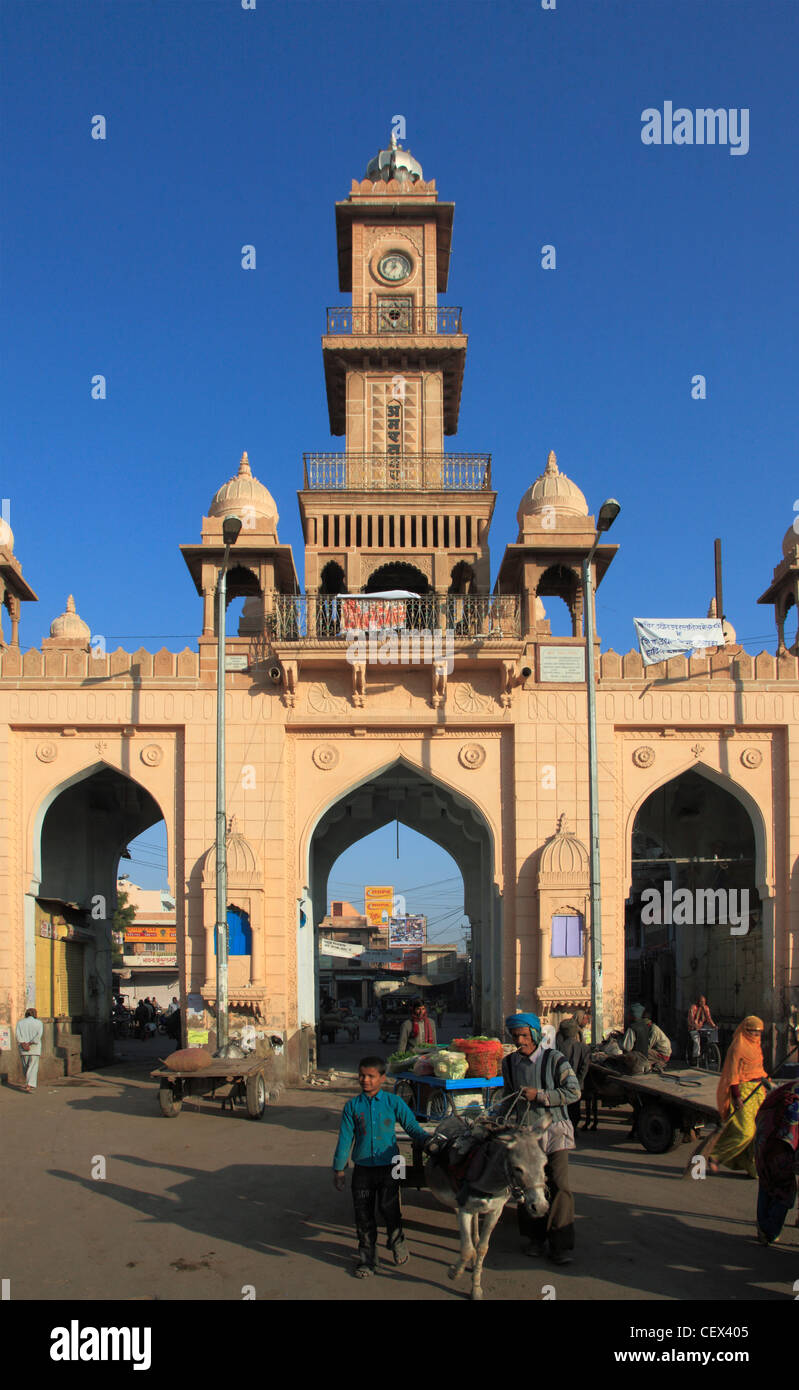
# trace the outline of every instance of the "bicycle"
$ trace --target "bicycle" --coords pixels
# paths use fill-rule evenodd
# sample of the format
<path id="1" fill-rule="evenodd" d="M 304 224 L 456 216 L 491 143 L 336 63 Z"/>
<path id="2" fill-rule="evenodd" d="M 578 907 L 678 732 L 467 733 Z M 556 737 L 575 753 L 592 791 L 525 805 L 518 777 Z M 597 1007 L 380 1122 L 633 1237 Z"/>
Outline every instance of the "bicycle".
<path id="1" fill-rule="evenodd" d="M 714 1027 L 703 1027 L 696 1030 L 699 1034 L 699 1054 L 695 1057 L 690 1046 L 690 1034 L 689 1038 L 689 1052 L 688 1059 L 689 1065 L 704 1069 L 711 1072 L 720 1072 L 722 1063 L 721 1052 L 718 1042 L 718 1029 Z"/>

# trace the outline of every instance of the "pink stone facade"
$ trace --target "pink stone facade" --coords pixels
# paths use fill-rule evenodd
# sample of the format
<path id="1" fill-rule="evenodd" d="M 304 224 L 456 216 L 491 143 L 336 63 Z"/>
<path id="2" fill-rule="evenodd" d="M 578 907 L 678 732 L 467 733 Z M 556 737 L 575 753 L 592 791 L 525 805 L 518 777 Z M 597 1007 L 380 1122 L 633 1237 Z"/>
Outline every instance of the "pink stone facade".
<path id="1" fill-rule="evenodd" d="M 231 960 L 231 1017 L 282 1035 L 289 1075 L 307 1069 L 316 1018 L 315 930 L 327 911 L 327 871 L 343 848 L 395 815 L 448 848 L 461 866 L 474 941 L 477 1020 L 484 1031 L 498 1030 L 507 1011 L 530 1006 L 553 1021 L 589 998 L 587 690 L 573 665 L 553 681 L 541 659 L 553 647 L 573 662 L 584 651 L 580 558 L 589 551 L 595 527 L 581 492 L 551 461 L 522 501 L 518 538 L 507 545 L 500 570 L 503 605 L 489 592 L 490 462 L 442 463 L 444 435 L 456 429 L 466 339 L 462 332 L 435 332 L 453 212 L 428 181 L 357 182 L 338 212 L 340 285 L 369 316 L 323 341 L 332 430 L 347 435 L 337 486 L 324 487 L 311 459 L 299 500 L 307 549 L 301 582 L 289 547 L 279 543 L 275 504 L 246 461 L 218 493 L 202 524 L 200 543 L 182 546 L 198 595 L 198 650 L 97 654 L 72 606 L 39 649 L 20 654 L 15 626 L 0 650 L 0 1024 L 13 1024 L 38 996 L 34 903 L 47 894 L 78 904 L 97 940 L 84 957 L 86 1011 L 102 1055 L 108 1009 L 106 933 L 114 905 L 114 835 L 132 836 L 162 815 L 166 823 L 170 886 L 175 894 L 181 996 L 200 996 L 206 1025 L 214 1019 L 215 639 L 213 593 L 221 555 L 221 518 L 249 508 L 231 563 L 227 593 L 251 598 L 237 633 L 228 635 L 227 652 L 248 667 L 226 675 L 229 900 L 248 915 L 252 950 Z M 790 546 L 763 601 L 775 602 L 781 654 L 750 656 L 735 645 L 643 670 L 639 654 L 601 653 L 597 693 L 605 1029 L 620 1025 L 632 971 L 674 1018 L 709 977 L 731 1021 L 750 981 L 757 980 L 757 1005 L 775 1046 L 799 1000 L 799 662 L 784 642 L 784 621 L 796 584 L 798 552 Z M 744 860 L 758 901 L 751 931 L 729 946 L 708 935 L 686 955 L 674 934 L 649 948 L 631 929 L 629 904 L 636 862 L 654 863 L 639 814 L 659 788 L 685 787 L 683 800 L 663 801 L 675 826 L 702 822 L 702 788 L 729 793 L 751 826 L 752 852 L 727 853 L 724 825 L 707 860 Z M 347 657 L 336 594 L 367 591 L 412 589 L 407 625 L 452 634 L 453 662 Z M 62 855 L 46 816 L 66 790 L 96 854 Z M 8 537 L 0 536 L 5 605 L 10 615 L 32 598 Z M 381 301 L 394 297 L 434 316 L 410 319 L 402 333 L 380 329 Z M 553 956 L 553 918 L 582 919 L 582 953 Z M 553 594 L 573 612 L 574 636 L 550 639 L 544 604 Z M 380 278 L 388 254 L 405 254 L 413 269 L 399 285 Z M 601 545 L 593 561 L 595 586 L 614 558 L 616 546 Z M 32 535 L 15 542 L 23 556 L 38 549 Z M 17 1075 L 14 1043 L 1 1066 Z M 388 449 L 400 419 L 401 450 Z M 53 1068 L 59 1066 L 53 1020 Z M 390 394 L 398 376 L 405 395 Z"/>

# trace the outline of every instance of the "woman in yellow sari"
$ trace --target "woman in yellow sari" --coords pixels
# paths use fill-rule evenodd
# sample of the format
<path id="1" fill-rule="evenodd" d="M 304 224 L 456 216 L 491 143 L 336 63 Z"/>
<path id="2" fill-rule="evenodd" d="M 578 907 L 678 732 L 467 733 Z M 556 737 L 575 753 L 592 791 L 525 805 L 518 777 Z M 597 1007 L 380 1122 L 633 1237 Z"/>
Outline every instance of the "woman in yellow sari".
<path id="1" fill-rule="evenodd" d="M 757 1112 L 767 1093 L 766 1088 L 758 1083 L 766 1077 L 761 1042 L 764 1024 L 757 1016 L 747 1016 L 737 1028 L 725 1060 L 717 1091 L 717 1106 L 724 1128 L 708 1162 L 710 1173 L 718 1173 L 720 1164 L 754 1178 L 756 1174 L 754 1159 L 755 1120 Z"/>

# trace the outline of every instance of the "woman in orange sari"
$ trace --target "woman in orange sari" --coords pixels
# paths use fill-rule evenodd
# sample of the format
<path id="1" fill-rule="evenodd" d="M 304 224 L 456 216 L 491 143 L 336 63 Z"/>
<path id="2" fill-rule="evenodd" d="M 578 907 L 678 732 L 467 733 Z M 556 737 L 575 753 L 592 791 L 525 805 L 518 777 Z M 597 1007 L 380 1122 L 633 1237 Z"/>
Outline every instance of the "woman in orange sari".
<path id="1" fill-rule="evenodd" d="M 710 1173 L 718 1173 L 720 1164 L 754 1178 L 756 1174 L 754 1158 L 755 1121 L 757 1112 L 767 1093 L 766 1087 L 757 1084 L 766 1077 L 761 1042 L 764 1024 L 757 1016 L 747 1016 L 737 1028 L 725 1060 L 717 1091 L 717 1107 L 724 1127 L 723 1132 L 708 1161 Z"/>

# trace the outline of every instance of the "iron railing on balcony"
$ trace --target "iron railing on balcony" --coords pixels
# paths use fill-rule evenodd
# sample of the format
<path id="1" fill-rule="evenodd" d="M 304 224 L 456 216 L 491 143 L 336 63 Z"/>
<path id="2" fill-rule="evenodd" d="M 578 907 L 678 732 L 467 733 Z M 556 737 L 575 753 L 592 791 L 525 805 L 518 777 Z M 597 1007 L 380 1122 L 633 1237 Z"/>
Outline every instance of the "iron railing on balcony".
<path id="1" fill-rule="evenodd" d="M 275 594 L 271 597 L 267 619 L 267 634 L 275 643 L 295 643 L 305 645 L 345 638 L 354 632 L 395 632 L 417 637 L 421 660 L 425 659 L 425 635 L 430 646 L 436 633 L 451 633 L 454 641 L 495 642 L 520 637 L 520 608 L 518 595 L 433 595 L 408 598 L 383 598 L 366 594 L 349 596 Z"/>
<path id="2" fill-rule="evenodd" d="M 346 335 L 359 335 L 370 336 L 398 334 L 408 334 L 428 336 L 449 336 L 462 334 L 462 308 L 458 306 L 420 306 L 411 304 L 399 297 L 395 299 L 386 297 L 375 305 L 327 307 L 327 334 L 331 336 Z"/>
<path id="3" fill-rule="evenodd" d="M 491 489 L 491 454 L 366 454 L 331 452 L 304 454 L 304 487 L 308 490 L 357 491 L 482 491 Z"/>

